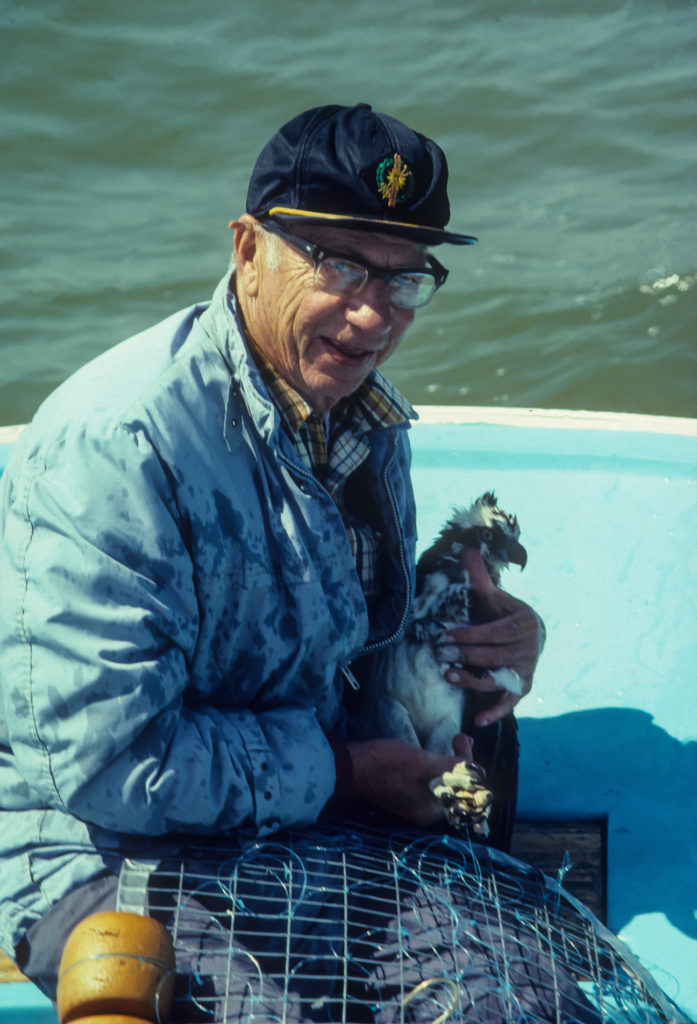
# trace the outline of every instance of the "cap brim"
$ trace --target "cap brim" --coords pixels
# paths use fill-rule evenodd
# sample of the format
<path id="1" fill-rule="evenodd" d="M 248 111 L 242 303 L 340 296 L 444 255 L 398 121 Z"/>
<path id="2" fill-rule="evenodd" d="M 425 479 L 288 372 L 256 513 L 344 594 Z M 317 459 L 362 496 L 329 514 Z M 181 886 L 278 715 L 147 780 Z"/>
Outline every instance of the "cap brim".
<path id="1" fill-rule="evenodd" d="M 437 245 L 446 243 L 458 245 L 473 245 L 479 240 L 474 236 L 456 233 L 433 227 L 418 225 L 411 223 L 385 219 L 299 210 L 285 207 L 272 207 L 265 215 L 281 221 L 286 220 L 290 223 L 306 223 L 331 224 L 341 228 L 368 231 L 406 238 L 427 245 Z"/>

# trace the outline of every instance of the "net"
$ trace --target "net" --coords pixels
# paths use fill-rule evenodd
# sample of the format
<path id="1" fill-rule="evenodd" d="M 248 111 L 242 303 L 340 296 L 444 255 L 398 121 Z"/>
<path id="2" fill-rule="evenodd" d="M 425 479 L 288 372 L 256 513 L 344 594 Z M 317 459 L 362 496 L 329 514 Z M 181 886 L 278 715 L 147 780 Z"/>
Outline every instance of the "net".
<path id="1" fill-rule="evenodd" d="M 611 932 L 554 880 L 508 856 L 460 838 L 342 823 L 290 830 L 265 840 L 242 839 L 233 846 L 206 847 L 147 866 L 147 911 L 168 926 L 176 948 L 178 977 L 171 1021 L 193 1024 L 201 1021 L 268 1022 L 378 1022 L 475 1022 L 517 1024 L 547 1021 L 557 1024 L 645 1024 L 686 1020 L 638 962 Z M 143 883 L 143 865 L 129 860 L 120 880 L 121 910 L 135 906 Z"/>

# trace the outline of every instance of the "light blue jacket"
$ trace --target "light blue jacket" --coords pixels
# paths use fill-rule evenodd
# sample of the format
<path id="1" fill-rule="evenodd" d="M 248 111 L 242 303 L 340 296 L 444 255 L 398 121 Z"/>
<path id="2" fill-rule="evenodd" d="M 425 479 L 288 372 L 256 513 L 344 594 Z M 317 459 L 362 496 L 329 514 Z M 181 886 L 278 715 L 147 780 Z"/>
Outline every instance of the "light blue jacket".
<path id="1" fill-rule="evenodd" d="M 342 666 L 391 640 L 401 631 L 411 597 L 416 532 L 405 427 L 375 430 L 365 472 L 365 492 L 383 521 L 389 560 L 378 621 L 370 624 L 343 523 L 331 498 L 301 462 L 243 342 L 225 277 L 209 305 L 194 306 L 114 348 L 83 368 L 46 401 L 17 444 L 0 483 L 0 858 L 0 946 L 10 953 L 28 925 L 69 890 L 96 875 L 106 851 L 147 850 L 157 836 L 218 834 L 245 824 L 265 835 L 288 823 L 315 821 L 336 784 L 334 760 L 327 738 L 341 720 Z"/>

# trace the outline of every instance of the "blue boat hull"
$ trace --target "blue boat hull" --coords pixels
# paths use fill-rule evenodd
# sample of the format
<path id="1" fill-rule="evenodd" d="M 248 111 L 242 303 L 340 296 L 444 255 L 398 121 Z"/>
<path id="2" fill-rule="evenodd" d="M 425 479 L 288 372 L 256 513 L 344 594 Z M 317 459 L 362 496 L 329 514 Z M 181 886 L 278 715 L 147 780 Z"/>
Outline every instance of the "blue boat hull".
<path id="1" fill-rule="evenodd" d="M 429 407 L 412 432 L 421 547 L 429 545 L 452 506 L 466 504 L 483 491 L 495 488 L 503 507 L 518 514 L 530 564 L 521 576 L 509 574 L 503 584 L 535 607 L 547 622 L 548 641 L 532 693 L 518 707 L 521 747 L 519 815 L 528 819 L 607 818 L 608 923 L 690 1018 L 697 1019 L 697 926 L 694 914 L 697 872 L 697 700 L 697 422 L 650 417 Z M 0 990 L 0 1023 L 56 1021 L 32 987 L 12 985 Z M 0 434 L 0 470 L 4 464 L 13 437 Z"/>

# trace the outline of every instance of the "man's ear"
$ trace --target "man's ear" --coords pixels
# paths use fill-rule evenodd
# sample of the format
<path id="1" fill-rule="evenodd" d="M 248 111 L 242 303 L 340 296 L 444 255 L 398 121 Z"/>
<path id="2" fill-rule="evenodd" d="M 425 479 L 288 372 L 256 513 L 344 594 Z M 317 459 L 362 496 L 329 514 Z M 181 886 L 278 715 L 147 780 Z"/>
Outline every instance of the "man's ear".
<path id="1" fill-rule="evenodd" d="M 255 229 L 257 222 L 254 218 L 247 214 L 243 214 L 238 220 L 229 222 L 234 232 L 234 247 L 238 294 L 242 292 L 249 298 L 256 297 L 259 287 L 259 264 L 261 253 Z"/>

